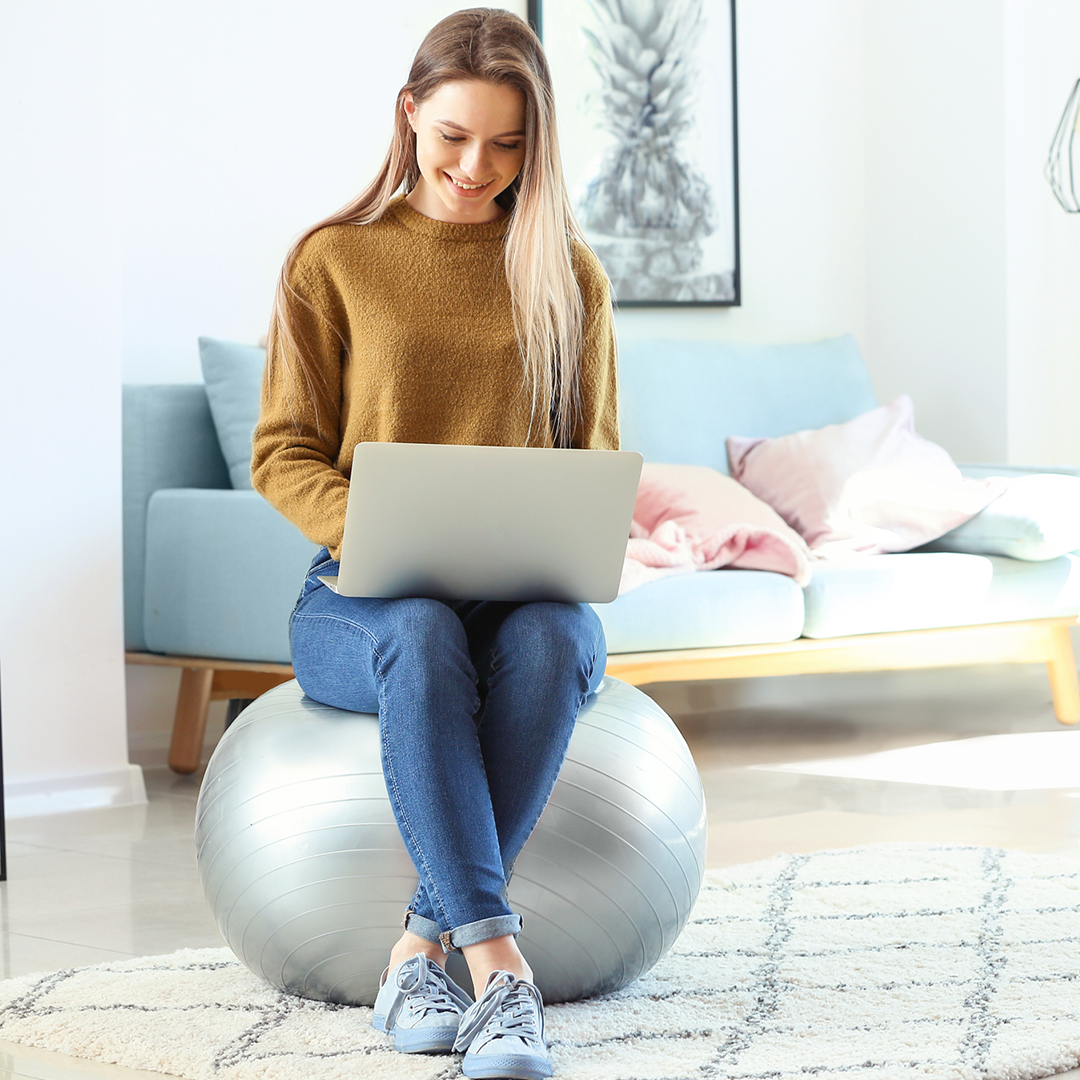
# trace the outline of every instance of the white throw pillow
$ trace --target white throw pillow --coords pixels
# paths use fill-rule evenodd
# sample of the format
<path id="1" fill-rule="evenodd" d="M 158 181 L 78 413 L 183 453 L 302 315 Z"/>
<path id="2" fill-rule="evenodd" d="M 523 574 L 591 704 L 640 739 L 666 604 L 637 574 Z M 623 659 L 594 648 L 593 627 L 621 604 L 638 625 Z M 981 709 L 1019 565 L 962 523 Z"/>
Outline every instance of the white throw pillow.
<path id="1" fill-rule="evenodd" d="M 1004 478 L 1005 490 L 981 512 L 929 545 L 934 550 L 979 554 L 997 554 L 1028 561 L 1045 561 L 1080 549 L 1080 476 L 1047 473 Z"/>

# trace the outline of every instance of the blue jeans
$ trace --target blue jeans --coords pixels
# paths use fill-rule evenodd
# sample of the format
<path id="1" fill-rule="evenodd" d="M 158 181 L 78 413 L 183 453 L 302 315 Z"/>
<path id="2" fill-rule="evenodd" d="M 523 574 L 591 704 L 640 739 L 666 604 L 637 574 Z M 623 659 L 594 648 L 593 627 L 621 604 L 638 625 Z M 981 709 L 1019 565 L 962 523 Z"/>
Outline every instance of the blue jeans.
<path id="1" fill-rule="evenodd" d="M 588 605 L 341 597 L 317 581 L 316 574 L 336 575 L 338 565 L 323 548 L 312 564 L 289 624 L 293 665 L 299 684 L 311 698 L 340 709 L 379 714 L 383 771 L 396 820 L 420 881 L 405 921 L 407 929 L 450 950 L 521 930 L 521 919 L 508 906 L 507 887 L 515 860 L 551 796 L 581 704 L 597 689 L 607 662 L 601 622 Z"/>

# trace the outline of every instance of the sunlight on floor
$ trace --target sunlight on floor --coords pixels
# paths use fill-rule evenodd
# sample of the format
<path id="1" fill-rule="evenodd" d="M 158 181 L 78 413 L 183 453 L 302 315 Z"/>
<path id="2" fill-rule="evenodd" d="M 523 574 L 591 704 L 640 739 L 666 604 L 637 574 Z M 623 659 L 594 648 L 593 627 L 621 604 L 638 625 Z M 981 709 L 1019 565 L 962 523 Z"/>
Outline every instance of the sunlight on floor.
<path id="1" fill-rule="evenodd" d="M 884 781 L 992 791 L 1053 790 L 1080 787 L 1080 731 L 1044 731 L 1019 734 L 1006 734 L 904 747 L 871 754 L 779 764 L 764 764 L 753 766 L 756 770 L 853 779 Z"/>

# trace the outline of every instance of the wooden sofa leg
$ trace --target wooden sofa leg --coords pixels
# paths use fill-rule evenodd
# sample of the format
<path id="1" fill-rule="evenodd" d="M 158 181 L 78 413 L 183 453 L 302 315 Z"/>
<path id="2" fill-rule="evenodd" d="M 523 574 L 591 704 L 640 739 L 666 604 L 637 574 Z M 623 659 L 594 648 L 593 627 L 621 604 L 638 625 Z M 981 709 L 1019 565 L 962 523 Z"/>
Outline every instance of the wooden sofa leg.
<path id="1" fill-rule="evenodd" d="M 1050 627 L 1052 659 L 1047 661 L 1047 665 L 1055 714 L 1057 719 L 1064 724 L 1074 724 L 1080 721 L 1080 687 L 1068 625 Z"/>
<path id="2" fill-rule="evenodd" d="M 215 671 L 211 668 L 183 668 L 174 721 L 168 764 L 173 771 L 183 774 L 190 774 L 198 769 L 201 759 L 212 687 Z"/>

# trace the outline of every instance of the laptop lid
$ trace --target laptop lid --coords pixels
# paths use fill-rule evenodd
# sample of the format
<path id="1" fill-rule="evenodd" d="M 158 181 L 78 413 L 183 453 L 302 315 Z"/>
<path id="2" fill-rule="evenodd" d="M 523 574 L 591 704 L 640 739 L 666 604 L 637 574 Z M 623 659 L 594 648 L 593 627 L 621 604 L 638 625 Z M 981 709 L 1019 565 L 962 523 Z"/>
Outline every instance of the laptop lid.
<path id="1" fill-rule="evenodd" d="M 638 452 L 366 442 L 355 447 L 338 577 L 320 579 L 343 595 L 378 597 L 426 596 L 444 599 L 591 602 L 608 602 L 617 595 L 642 462 Z"/>

